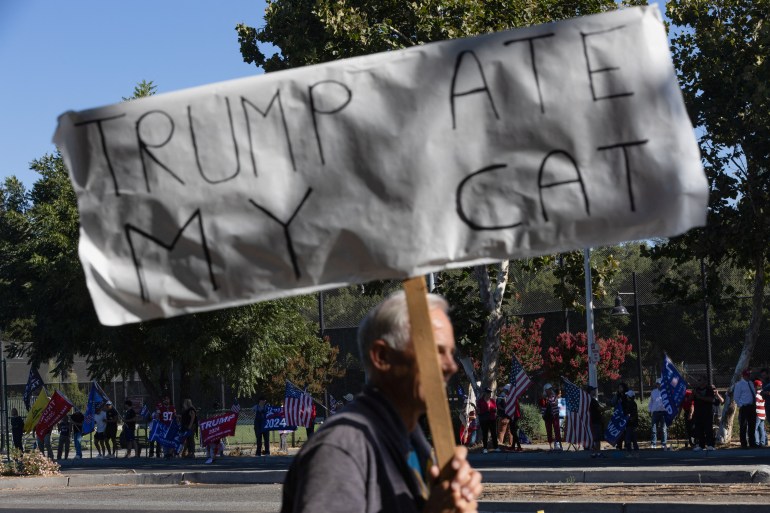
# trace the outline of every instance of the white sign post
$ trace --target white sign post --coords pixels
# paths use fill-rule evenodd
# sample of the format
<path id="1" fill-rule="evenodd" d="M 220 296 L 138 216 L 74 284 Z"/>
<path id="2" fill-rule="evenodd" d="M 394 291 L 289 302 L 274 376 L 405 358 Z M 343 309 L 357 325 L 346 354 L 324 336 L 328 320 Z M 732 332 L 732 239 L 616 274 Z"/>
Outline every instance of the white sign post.
<path id="1" fill-rule="evenodd" d="M 62 152 L 78 196 L 81 221 L 80 255 L 100 322 L 113 325 L 208 310 L 386 278 L 405 278 L 443 269 L 679 233 L 705 222 L 707 186 L 694 136 L 677 83 L 660 14 L 656 7 L 643 7 L 466 39 L 449 41 L 223 83 L 62 115 L 54 140 Z"/>

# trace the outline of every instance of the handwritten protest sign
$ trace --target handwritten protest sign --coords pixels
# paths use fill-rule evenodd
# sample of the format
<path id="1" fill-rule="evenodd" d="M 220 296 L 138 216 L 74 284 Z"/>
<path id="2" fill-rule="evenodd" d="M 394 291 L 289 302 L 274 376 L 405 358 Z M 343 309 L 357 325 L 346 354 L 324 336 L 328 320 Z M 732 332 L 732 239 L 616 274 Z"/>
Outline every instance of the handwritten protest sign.
<path id="1" fill-rule="evenodd" d="M 78 197 L 81 219 L 80 255 L 100 322 L 111 325 L 214 309 L 386 278 L 399 279 L 438 270 L 622 241 L 677 234 L 705 222 L 707 186 L 695 140 L 675 76 L 659 11 L 653 5 L 473 38 L 449 41 L 206 86 L 61 116 L 54 140 L 64 154 Z"/>

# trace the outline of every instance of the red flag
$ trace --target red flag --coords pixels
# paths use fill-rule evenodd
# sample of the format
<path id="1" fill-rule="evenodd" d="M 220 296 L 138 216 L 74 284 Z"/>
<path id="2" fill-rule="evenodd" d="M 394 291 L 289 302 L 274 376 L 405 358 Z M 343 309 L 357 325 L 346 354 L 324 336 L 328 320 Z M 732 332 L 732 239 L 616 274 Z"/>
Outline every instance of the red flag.
<path id="1" fill-rule="evenodd" d="M 69 399 L 58 391 L 55 391 L 49 402 L 43 411 L 39 420 L 35 428 L 35 433 L 38 438 L 41 438 L 55 426 L 60 420 L 64 418 L 73 406 Z"/>
<path id="2" fill-rule="evenodd" d="M 234 435 L 238 418 L 238 413 L 228 412 L 207 419 L 199 423 L 200 431 L 201 444 L 205 446 L 211 442 L 218 440 L 225 437 Z"/>

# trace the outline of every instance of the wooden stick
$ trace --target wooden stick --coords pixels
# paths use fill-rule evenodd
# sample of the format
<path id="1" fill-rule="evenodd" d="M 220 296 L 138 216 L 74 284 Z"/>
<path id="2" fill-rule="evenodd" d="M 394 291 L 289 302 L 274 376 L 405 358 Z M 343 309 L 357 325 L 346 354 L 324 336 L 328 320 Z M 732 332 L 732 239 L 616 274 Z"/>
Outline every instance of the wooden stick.
<path id="1" fill-rule="evenodd" d="M 412 338 L 414 345 L 422 389 L 426 399 L 428 421 L 439 466 L 442 470 L 453 456 L 455 447 L 454 436 L 445 385 L 439 359 L 430 318 L 427 297 L 427 289 L 423 276 L 408 279 L 403 282 L 409 312 Z"/>

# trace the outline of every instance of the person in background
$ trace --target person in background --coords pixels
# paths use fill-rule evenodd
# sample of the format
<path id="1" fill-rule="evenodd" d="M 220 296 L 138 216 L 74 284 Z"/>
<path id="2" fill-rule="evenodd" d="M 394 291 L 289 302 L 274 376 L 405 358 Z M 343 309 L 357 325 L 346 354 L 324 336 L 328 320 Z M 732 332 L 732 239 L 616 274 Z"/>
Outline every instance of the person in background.
<path id="1" fill-rule="evenodd" d="M 140 457 L 139 447 L 136 438 L 136 428 L 137 414 L 133 407 L 132 400 L 126 399 L 124 403 L 125 410 L 123 416 L 123 432 L 125 437 L 126 447 L 126 453 L 124 458 L 128 458 L 130 455 L 132 448 L 136 457 Z"/>
<path id="2" fill-rule="evenodd" d="M 625 394 L 626 399 L 622 402 L 623 411 L 627 418 L 627 422 L 625 430 L 625 442 L 627 451 L 638 451 L 639 447 L 637 437 L 637 429 L 639 424 L 638 407 L 635 398 L 635 394 L 633 390 L 628 390 Z"/>
<path id="3" fill-rule="evenodd" d="M 62 460 L 62 454 L 64 454 L 64 459 L 68 459 L 70 444 L 71 428 L 70 419 L 66 414 L 58 424 L 59 438 L 57 446 L 57 460 Z"/>
<path id="4" fill-rule="evenodd" d="M 623 382 L 618 384 L 616 393 L 613 397 L 611 404 L 614 409 L 620 404 L 622 408 L 623 403 L 626 398 L 626 393 L 629 389 L 628 385 Z M 625 435 L 624 432 L 621 432 L 616 443 L 616 447 L 619 451 L 623 449 L 623 443 L 625 439 Z"/>
<path id="5" fill-rule="evenodd" d="M 588 384 L 586 387 L 586 391 L 591 398 L 589 409 L 589 419 L 593 442 L 591 448 L 591 457 L 596 458 L 603 457 L 601 450 L 601 438 L 603 431 L 602 412 L 602 408 L 596 396 L 597 394 L 597 388 Z"/>
<path id="6" fill-rule="evenodd" d="M 511 424 L 511 419 L 505 412 L 505 408 L 506 398 L 511 386 L 510 384 L 506 384 L 497 398 L 496 404 L 497 410 L 497 429 L 498 445 L 508 445 L 512 447 L 515 445 L 512 435 Z"/>
<path id="7" fill-rule="evenodd" d="M 756 408 L 755 403 L 756 391 L 753 383 L 750 379 L 751 374 L 751 370 L 747 368 L 742 371 L 742 379 L 734 385 L 734 389 L 733 396 L 735 403 L 739 410 L 740 440 L 741 446 L 744 450 L 752 447 L 756 447 L 756 441 L 753 435 L 756 429 Z"/>
<path id="8" fill-rule="evenodd" d="M 695 445 L 694 434 L 695 430 L 694 421 L 694 399 L 693 390 L 687 389 L 681 406 L 681 410 L 684 418 L 685 430 L 685 448 L 689 447 L 694 449 Z"/>
<path id="9" fill-rule="evenodd" d="M 496 425 L 496 402 L 491 398 L 492 389 L 487 387 L 477 402 L 477 414 L 480 424 L 482 434 L 483 450 L 484 455 L 488 453 L 488 443 L 491 435 L 492 445 L 495 452 L 500 452 L 498 444 Z"/>
<path id="10" fill-rule="evenodd" d="M 549 448 L 555 451 L 562 451 L 561 437 L 561 433 L 559 421 L 560 420 L 558 399 L 551 384 L 547 383 L 543 389 L 543 397 L 539 400 L 540 412 L 545 424 Z"/>
<path id="11" fill-rule="evenodd" d="M 80 409 L 76 406 L 70 417 L 72 428 L 72 439 L 75 450 L 75 459 L 82 459 L 82 447 L 83 425 L 85 418 Z"/>
<path id="12" fill-rule="evenodd" d="M 182 457 L 189 458 L 195 458 L 195 437 L 198 431 L 198 417 L 197 410 L 193 405 L 193 404 L 190 398 L 184 400 L 183 405 L 183 410 L 181 418 L 181 425 L 180 429 L 190 431 L 190 434 L 184 439 L 184 447 L 182 451 Z"/>
<path id="13" fill-rule="evenodd" d="M 113 406 L 111 401 L 108 400 L 105 404 L 105 419 L 106 425 L 104 433 L 105 433 L 105 438 L 104 443 L 109 457 L 117 457 L 118 444 L 117 439 L 118 423 L 119 417 L 117 412 Z"/>
<path id="14" fill-rule="evenodd" d="M 522 415 L 519 403 L 519 399 L 517 398 L 514 404 L 514 408 L 513 415 L 511 418 L 510 429 L 512 436 L 512 449 L 518 452 L 522 452 L 523 448 L 521 444 L 521 439 L 519 431 L 519 421 Z"/>
<path id="15" fill-rule="evenodd" d="M 93 438 L 97 451 L 97 458 L 102 458 L 107 457 L 107 450 L 105 445 L 106 413 L 101 402 L 94 405 L 94 423 L 96 431 Z"/>
<path id="16" fill-rule="evenodd" d="M 41 453 L 46 454 L 47 451 L 47 456 L 50 460 L 54 460 L 54 456 L 52 447 L 51 442 L 51 435 L 53 427 L 54 426 L 50 426 L 41 436 L 37 436 L 37 444 L 39 449 Z"/>
<path id="17" fill-rule="evenodd" d="M 268 407 L 266 398 L 264 396 L 260 396 L 256 405 L 252 407 L 255 416 L 254 419 L 254 429 L 256 440 L 256 456 L 260 458 L 263 454 L 266 456 L 270 456 L 270 447 L 269 443 L 270 431 L 264 428 Z M 263 451 L 263 443 L 264 445 L 264 453 Z"/>
<path id="18" fill-rule="evenodd" d="M 756 392 L 756 420 L 755 439 L 757 446 L 763 447 L 767 445 L 767 436 L 765 422 L 766 415 L 765 408 L 765 400 L 761 392 L 763 384 L 761 380 L 755 380 L 754 384 Z"/>
<path id="19" fill-rule="evenodd" d="M 696 445 L 693 449 L 694 451 L 709 450 L 715 450 L 714 443 L 713 418 L 713 409 L 715 404 L 722 404 L 723 399 L 714 385 L 707 384 L 706 376 L 700 376 L 697 380 L 697 384 L 694 390 L 694 417 Z"/>
<path id="20" fill-rule="evenodd" d="M 20 418 L 17 408 L 12 408 L 11 413 L 11 419 L 10 419 L 12 435 L 13 445 L 16 449 L 20 450 L 23 454 L 24 450 L 23 443 L 23 436 L 24 420 L 21 416 Z"/>
<path id="21" fill-rule="evenodd" d="M 159 422 L 163 424 L 164 428 L 168 429 L 171 424 L 176 421 L 176 410 L 170 400 L 169 396 L 165 395 L 162 401 L 156 408 L 158 415 Z M 164 457 L 167 459 L 172 459 L 175 451 L 173 447 L 164 447 Z M 160 443 L 158 449 L 158 456 L 160 452 Z"/>
<path id="22" fill-rule="evenodd" d="M 306 429 L 307 438 L 309 439 L 315 432 L 315 422 L 317 414 L 316 405 L 314 400 L 312 403 L 312 408 L 311 417 L 309 425 Z"/>
<path id="23" fill-rule="evenodd" d="M 660 427 L 662 434 L 662 447 L 664 451 L 671 449 L 667 446 L 668 432 L 668 427 L 665 421 L 666 409 L 663 403 L 662 394 L 662 378 L 656 378 L 657 387 L 651 393 L 648 408 L 651 415 L 651 448 L 656 450 L 657 444 L 657 432 Z"/>

